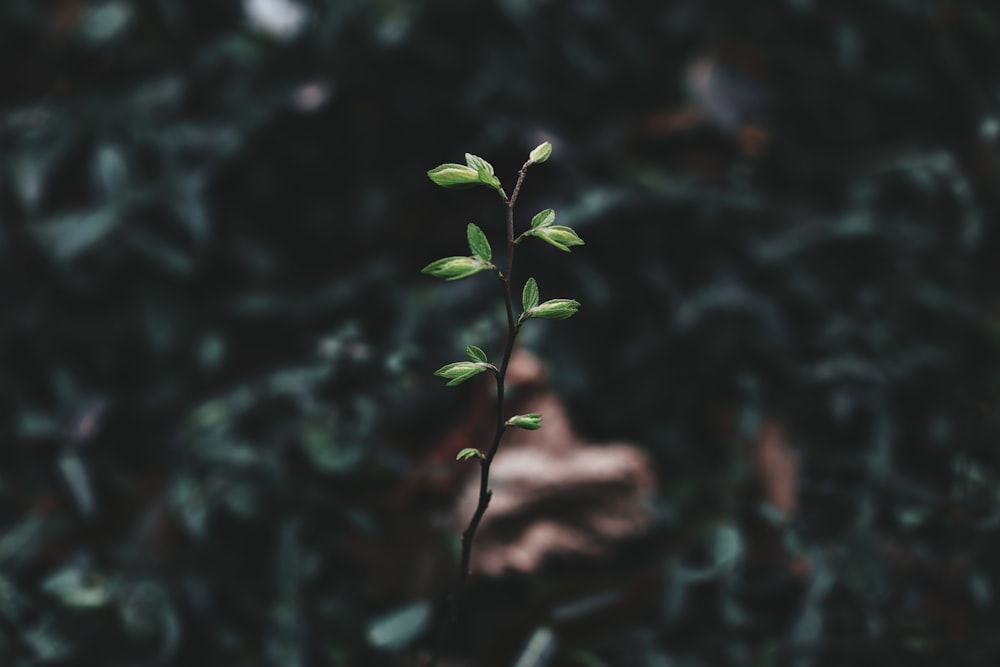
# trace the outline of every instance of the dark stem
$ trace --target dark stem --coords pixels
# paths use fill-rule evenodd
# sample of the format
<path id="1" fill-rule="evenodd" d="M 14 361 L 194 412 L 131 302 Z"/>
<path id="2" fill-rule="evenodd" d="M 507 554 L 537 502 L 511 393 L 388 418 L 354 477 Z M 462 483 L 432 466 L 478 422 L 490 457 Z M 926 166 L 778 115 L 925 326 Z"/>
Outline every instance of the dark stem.
<path id="1" fill-rule="evenodd" d="M 496 427 L 490 446 L 480 461 L 480 483 L 477 506 L 461 538 L 462 550 L 457 582 L 454 590 L 447 600 L 447 611 L 436 641 L 433 654 L 423 663 L 424 667 L 433 667 L 450 632 L 460 605 L 469 573 L 473 543 L 478 527 L 489 504 L 492 492 L 489 488 L 489 477 L 490 469 L 506 428 L 505 410 L 505 381 L 516 338 L 520 328 L 520 322 L 515 319 L 511 287 L 515 248 L 513 210 L 527 171 L 532 162 L 528 161 L 519 170 L 518 179 L 510 197 L 502 194 L 506 209 L 506 229 L 507 251 L 505 272 L 498 277 L 502 283 L 507 317 L 508 333 L 501 365 L 495 374 L 497 399 L 496 406 Z"/>

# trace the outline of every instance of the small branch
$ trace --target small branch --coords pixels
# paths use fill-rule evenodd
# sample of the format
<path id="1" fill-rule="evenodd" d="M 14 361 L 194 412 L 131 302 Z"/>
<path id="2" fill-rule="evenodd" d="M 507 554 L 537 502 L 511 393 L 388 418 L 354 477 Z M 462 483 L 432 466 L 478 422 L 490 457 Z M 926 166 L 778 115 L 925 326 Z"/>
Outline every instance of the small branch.
<path id="1" fill-rule="evenodd" d="M 513 270 L 515 246 L 514 229 L 514 207 L 528 168 L 532 163 L 529 159 L 519 170 L 517 182 L 509 198 L 501 192 L 506 208 L 506 229 L 507 251 L 505 272 L 497 274 L 502 285 L 508 325 L 508 333 L 501 365 L 495 374 L 497 399 L 496 406 L 496 427 L 490 446 L 480 461 L 480 481 L 477 506 L 462 536 L 462 550 L 456 587 L 446 603 L 448 608 L 431 657 L 423 663 L 424 667 L 434 667 L 458 612 L 470 570 L 473 543 L 480 523 L 489 505 L 492 493 L 489 487 L 489 475 L 491 466 L 507 427 L 505 416 L 505 381 L 516 338 L 522 321 L 515 318 L 511 285 Z"/>

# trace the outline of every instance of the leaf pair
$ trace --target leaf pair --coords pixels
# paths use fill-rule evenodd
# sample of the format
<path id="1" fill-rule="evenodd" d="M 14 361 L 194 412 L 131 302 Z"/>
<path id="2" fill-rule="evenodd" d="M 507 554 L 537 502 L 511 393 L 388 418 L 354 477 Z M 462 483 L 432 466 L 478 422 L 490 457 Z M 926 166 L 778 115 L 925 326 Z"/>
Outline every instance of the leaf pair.
<path id="1" fill-rule="evenodd" d="M 517 427 L 529 430 L 537 430 L 541 427 L 542 415 L 538 413 L 528 413 L 530 414 L 516 415 L 511 417 L 505 421 L 505 426 L 510 427 Z M 485 455 L 482 451 L 476 448 L 467 447 L 458 452 L 455 459 L 459 461 L 475 458 L 484 459 Z"/>
<path id="2" fill-rule="evenodd" d="M 494 174 L 494 167 L 484 159 L 466 152 L 466 165 L 451 163 L 442 164 L 427 172 L 428 177 L 437 185 L 448 188 L 464 188 L 479 185 L 485 185 L 493 188 L 502 194 L 503 192 L 500 181 Z"/>
<path id="3" fill-rule="evenodd" d="M 531 222 L 531 229 L 525 232 L 518 239 L 518 243 L 522 237 L 535 236 L 563 251 L 570 252 L 570 246 L 584 245 L 584 242 L 574 230 L 567 226 L 555 225 L 556 213 L 551 209 L 545 209 L 534 216 Z"/>
<path id="4" fill-rule="evenodd" d="M 539 292 L 537 284 L 534 278 L 529 278 L 526 282 L 522 292 L 522 304 L 524 311 L 521 316 L 521 321 L 534 317 L 558 320 L 567 319 L 578 312 L 580 303 L 572 299 L 553 299 L 539 304 Z"/>
<path id="5" fill-rule="evenodd" d="M 467 237 L 472 256 L 451 256 L 433 262 L 422 269 L 422 273 L 428 274 L 451 281 L 468 277 L 487 269 L 491 269 L 492 250 L 483 230 L 474 224 L 470 223 L 467 229 Z"/>
<path id="6" fill-rule="evenodd" d="M 466 354 L 469 361 L 451 363 L 440 368 L 433 374 L 448 379 L 446 386 L 456 386 L 487 370 L 497 371 L 496 367 L 489 363 L 487 356 L 483 350 L 476 346 L 471 345 L 466 347 Z"/>

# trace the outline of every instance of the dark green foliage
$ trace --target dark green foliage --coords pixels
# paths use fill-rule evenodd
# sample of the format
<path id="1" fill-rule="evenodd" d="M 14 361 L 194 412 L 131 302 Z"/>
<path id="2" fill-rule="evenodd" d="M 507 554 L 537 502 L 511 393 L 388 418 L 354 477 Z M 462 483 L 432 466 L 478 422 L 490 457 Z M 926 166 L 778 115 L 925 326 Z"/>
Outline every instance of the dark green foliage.
<path id="1" fill-rule="evenodd" d="M 552 665 L 999 665 L 999 405 L 1000 19 L 993 1 L 557 2 L 313 2 L 302 34 L 290 40 L 253 30 L 239 2 L 11 0 L 0 4 L 0 533 L 0 665 L 400 665 L 431 624 L 440 587 L 423 579 L 409 542 L 391 543 L 398 521 L 449 556 L 453 533 L 387 502 L 465 400 L 429 375 L 440 361 L 481 335 L 489 280 L 443 285 L 418 274 L 428 259 L 466 250 L 459 237 L 469 221 L 495 229 L 498 203 L 482 192 L 441 194 L 423 174 L 443 157 L 471 149 L 511 175 L 541 140 L 553 141 L 553 156 L 524 186 L 521 211 L 553 209 L 588 240 L 571 258 L 540 243 L 520 243 L 518 257 L 550 295 L 573 293 L 585 304 L 567 334 L 540 325 L 534 338 L 582 434 L 642 444 L 655 461 L 662 485 L 656 533 L 609 569 L 559 567 L 529 580 L 481 584 L 460 630 L 474 665 L 513 665 L 525 646 Z M 799 456 L 798 507 L 789 521 L 759 503 L 747 450 L 767 422 L 780 422 Z M 394 558 L 377 562 L 357 545 L 387 543 Z"/>

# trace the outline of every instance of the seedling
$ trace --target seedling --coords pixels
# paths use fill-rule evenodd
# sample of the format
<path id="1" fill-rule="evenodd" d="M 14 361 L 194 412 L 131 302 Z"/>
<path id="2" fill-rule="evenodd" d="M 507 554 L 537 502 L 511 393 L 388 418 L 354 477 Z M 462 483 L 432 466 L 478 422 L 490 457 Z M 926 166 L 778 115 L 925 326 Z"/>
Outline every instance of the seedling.
<path id="1" fill-rule="evenodd" d="M 563 298 L 540 301 L 539 286 L 534 278 L 527 278 L 521 291 L 521 310 L 517 315 L 512 295 L 514 256 L 517 245 L 527 238 L 538 238 L 565 252 L 584 243 L 572 228 L 555 224 L 556 213 L 550 208 L 533 215 L 529 227 L 515 237 L 514 208 L 528 169 L 547 160 L 553 148 L 547 141 L 530 152 L 528 159 L 520 169 L 511 196 L 507 195 L 491 164 L 478 156 L 465 154 L 466 164 L 443 164 L 429 171 L 428 175 L 433 182 L 445 188 L 490 187 L 498 193 L 504 204 L 506 216 L 506 249 L 504 269 L 494 263 L 492 248 L 484 231 L 474 223 L 467 226 L 467 239 L 471 255 L 445 257 L 427 265 L 421 272 L 447 280 L 459 280 L 487 271 L 494 273 L 500 284 L 506 309 L 507 330 L 506 343 L 498 365 L 492 362 L 481 348 L 471 345 L 466 348 L 466 360 L 447 364 L 434 373 L 448 381 L 446 386 L 456 386 L 484 372 L 492 373 L 496 383 L 496 425 L 493 437 L 485 449 L 465 448 L 456 455 L 459 461 L 476 459 L 480 467 L 480 481 L 477 506 L 461 537 L 462 548 L 457 584 L 449 599 L 437 647 L 437 653 L 455 617 L 469 573 L 472 550 L 476 532 L 490 501 L 489 473 L 506 429 L 513 427 L 535 430 L 542 426 L 542 414 L 505 415 L 505 380 L 516 338 L 522 326 L 529 320 L 535 318 L 559 320 L 568 318 L 576 313 L 580 305 L 576 300 Z M 428 664 L 435 664 L 433 656 Z"/>

